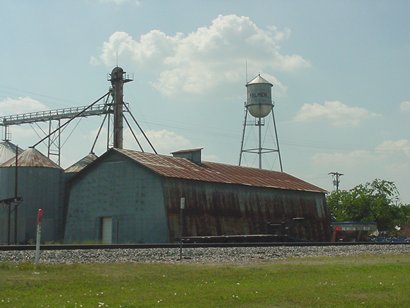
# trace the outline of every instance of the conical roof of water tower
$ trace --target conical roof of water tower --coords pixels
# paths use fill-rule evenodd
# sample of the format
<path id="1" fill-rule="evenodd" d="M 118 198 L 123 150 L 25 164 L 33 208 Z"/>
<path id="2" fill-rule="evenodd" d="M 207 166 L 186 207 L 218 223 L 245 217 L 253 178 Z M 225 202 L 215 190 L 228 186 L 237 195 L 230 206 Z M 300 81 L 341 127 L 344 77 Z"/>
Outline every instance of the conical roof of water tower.
<path id="1" fill-rule="evenodd" d="M 254 84 L 271 84 L 269 85 L 273 86 L 272 83 L 271 83 L 262 77 L 260 75 L 260 74 L 257 76 L 249 82 L 248 81 L 247 85 Z"/>

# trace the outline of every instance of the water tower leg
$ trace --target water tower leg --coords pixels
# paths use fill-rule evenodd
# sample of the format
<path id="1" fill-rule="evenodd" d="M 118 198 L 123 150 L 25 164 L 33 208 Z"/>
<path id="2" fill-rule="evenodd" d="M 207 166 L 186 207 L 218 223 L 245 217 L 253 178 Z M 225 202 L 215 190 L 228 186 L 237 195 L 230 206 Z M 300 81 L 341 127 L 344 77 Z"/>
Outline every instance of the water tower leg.
<path id="1" fill-rule="evenodd" d="M 249 109 L 245 108 L 245 116 L 243 126 L 243 131 L 242 135 L 241 146 L 239 160 L 239 166 L 241 166 L 241 162 L 243 150 L 244 138 L 245 134 L 245 130 L 247 121 L 248 110 Z"/>
<path id="2" fill-rule="evenodd" d="M 273 109 L 272 112 L 273 122 L 274 126 L 275 134 L 277 148 L 279 159 L 280 166 L 281 172 L 283 172 L 283 168 L 282 163 L 280 149 L 279 144 L 277 131 L 275 118 Z"/>
<path id="3" fill-rule="evenodd" d="M 258 126 L 259 142 L 258 146 L 259 164 L 259 169 L 262 169 L 262 136 L 261 132 L 262 128 L 261 118 L 259 116 L 257 124 Z"/>

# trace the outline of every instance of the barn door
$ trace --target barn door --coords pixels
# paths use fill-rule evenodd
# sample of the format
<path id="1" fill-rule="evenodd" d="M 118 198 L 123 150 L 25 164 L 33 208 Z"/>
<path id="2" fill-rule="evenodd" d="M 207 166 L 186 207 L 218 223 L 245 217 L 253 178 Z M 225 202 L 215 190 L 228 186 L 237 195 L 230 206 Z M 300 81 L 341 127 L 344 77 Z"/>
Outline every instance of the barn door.
<path id="1" fill-rule="evenodd" d="M 112 217 L 102 217 L 101 220 L 101 239 L 103 244 L 112 244 Z"/>

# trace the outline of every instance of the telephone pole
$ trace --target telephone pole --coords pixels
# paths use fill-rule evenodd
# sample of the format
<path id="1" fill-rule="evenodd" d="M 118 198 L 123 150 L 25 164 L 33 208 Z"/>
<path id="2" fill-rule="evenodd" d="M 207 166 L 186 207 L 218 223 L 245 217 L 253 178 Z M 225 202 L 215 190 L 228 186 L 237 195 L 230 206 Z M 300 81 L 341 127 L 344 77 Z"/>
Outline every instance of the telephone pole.
<path id="1" fill-rule="evenodd" d="M 333 180 L 333 184 L 336 189 L 336 193 L 337 192 L 339 191 L 339 186 L 340 180 L 339 178 L 344 174 L 337 172 L 329 172 L 329 175 L 332 175 Z"/>

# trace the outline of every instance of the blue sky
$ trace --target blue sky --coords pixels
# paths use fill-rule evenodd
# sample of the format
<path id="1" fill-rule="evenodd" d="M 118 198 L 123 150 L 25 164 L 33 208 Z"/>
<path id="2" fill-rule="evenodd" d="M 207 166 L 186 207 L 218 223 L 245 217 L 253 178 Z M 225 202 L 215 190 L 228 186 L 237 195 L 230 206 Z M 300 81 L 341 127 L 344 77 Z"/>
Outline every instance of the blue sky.
<path id="1" fill-rule="evenodd" d="M 410 34 L 410 1 L 226 1 L 221 0 L 193 1 L 117 0 L 29 1 L 3 1 L 0 13 L 2 41 L 0 51 L 0 116 L 18 113 L 87 105 L 108 91 L 107 75 L 117 63 L 134 76 L 134 81 L 125 85 L 125 100 L 158 151 L 163 154 L 186 148 L 204 147 L 203 159 L 232 164 L 238 163 L 246 94 L 245 82 L 259 74 L 273 83 L 272 96 L 284 171 L 331 191 L 333 187 L 329 171 L 343 172 L 339 188 L 344 189 L 378 178 L 394 181 L 401 192 L 401 202 L 410 203 Z M 102 117 L 92 117 L 71 124 L 63 134 L 62 165 L 66 167 L 89 153 Z M 25 148 L 39 141 L 40 128 L 34 125 L 11 126 L 12 142 Z M 277 155 L 265 158 L 264 167 L 279 170 Z M 126 131 L 125 147 L 137 149 L 137 145 Z M 257 166 L 257 157 L 247 155 L 244 164 Z M 104 152 L 104 139 L 96 148 L 96 155 Z M 249 146 L 254 140 L 251 133 L 245 140 Z M 268 131 L 265 143 L 272 140 Z M 46 152 L 41 144 L 37 149 Z"/>

